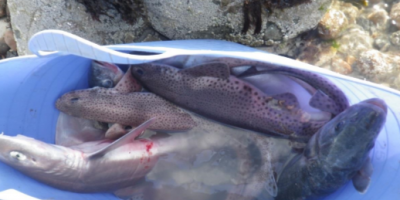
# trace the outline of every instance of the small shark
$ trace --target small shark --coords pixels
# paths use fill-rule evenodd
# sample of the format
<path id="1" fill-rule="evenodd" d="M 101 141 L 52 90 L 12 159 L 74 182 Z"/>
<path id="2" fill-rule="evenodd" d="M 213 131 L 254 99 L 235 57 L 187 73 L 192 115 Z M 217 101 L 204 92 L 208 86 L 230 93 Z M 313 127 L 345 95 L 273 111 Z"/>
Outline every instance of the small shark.
<path id="1" fill-rule="evenodd" d="M 147 139 L 136 139 L 156 120 L 150 119 L 117 140 L 113 141 L 109 140 L 102 140 L 84 143 L 80 145 L 69 147 L 70 148 L 46 143 L 21 135 L 14 136 L 0 135 L 0 161 L 39 181 L 54 187 L 65 190 L 82 193 L 101 192 L 112 192 L 132 185 L 138 180 L 146 175 L 153 167 L 157 161 L 159 155 L 157 144 Z"/>
<path id="2" fill-rule="evenodd" d="M 229 66 L 231 73 L 248 82 L 250 78 L 263 74 L 280 74 L 285 75 L 291 78 L 300 85 L 308 90 L 312 97 L 309 102 L 310 106 L 336 115 L 347 108 L 349 104 L 345 94 L 333 83 L 329 80 L 319 75 L 302 70 L 276 65 L 259 61 L 228 57 L 193 57 L 181 55 L 158 61 L 155 63 L 165 64 L 184 69 L 200 65 L 206 63 L 213 63 L 217 62 L 224 63 Z M 311 89 L 307 88 L 314 87 Z"/>
<path id="3" fill-rule="evenodd" d="M 313 119 L 313 116 L 301 109 L 298 104 L 297 99 L 292 93 L 283 93 L 273 96 L 269 96 L 254 86 L 231 75 L 229 66 L 224 63 L 215 62 L 217 63 L 208 63 L 181 70 L 172 66 L 161 64 L 149 63 L 132 66 L 131 73 L 139 82 L 149 90 L 174 103 L 184 108 L 223 123 L 243 128 L 274 135 L 278 135 L 301 140 L 307 140 L 323 125 L 330 119 Z"/>
<path id="4" fill-rule="evenodd" d="M 126 134 L 131 128 L 136 126 L 153 117 L 157 117 L 157 121 L 149 127 L 153 130 L 176 131 L 188 130 L 192 128 L 196 125 L 191 116 L 186 112 L 158 96 L 152 93 L 146 92 L 142 92 L 142 87 L 132 75 L 129 68 L 125 74 L 116 85 L 115 87 L 111 88 L 97 87 L 70 92 L 65 94 L 57 100 L 56 107 L 61 111 L 69 115 L 86 119 L 110 123 L 114 123 L 109 128 L 105 134 L 105 138 L 114 139 Z"/>
<path id="5" fill-rule="evenodd" d="M 117 123 L 122 125 L 135 127 L 153 117 L 158 119 L 148 128 L 154 130 L 168 130 L 172 131 L 187 130 L 192 128 L 196 125 L 191 116 L 171 103 L 152 93 L 145 92 L 119 93 L 112 89 L 102 88 L 92 88 L 69 92 L 63 95 L 57 100 L 56 105 L 57 109 L 67 114 L 77 117 L 109 123 Z"/>

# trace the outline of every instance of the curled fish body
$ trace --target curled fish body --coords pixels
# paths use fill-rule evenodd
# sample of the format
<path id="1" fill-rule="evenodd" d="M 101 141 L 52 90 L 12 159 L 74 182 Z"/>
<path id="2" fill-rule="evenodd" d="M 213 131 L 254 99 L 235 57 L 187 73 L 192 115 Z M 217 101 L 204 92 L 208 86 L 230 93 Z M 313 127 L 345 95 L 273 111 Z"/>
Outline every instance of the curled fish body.
<path id="1" fill-rule="evenodd" d="M 369 99 L 351 106 L 326 124 L 311 138 L 303 153 L 298 156 L 288 163 L 278 178 L 278 194 L 275 200 L 294 200 L 301 199 L 316 198 L 327 195 L 335 191 L 341 187 L 347 182 L 352 179 L 356 189 L 361 192 L 365 192 L 369 184 L 369 177 L 364 177 L 372 174 L 369 158 L 369 152 L 372 148 L 378 135 L 385 123 L 387 112 L 387 107 L 384 101 L 377 99 Z"/>
<path id="2" fill-rule="evenodd" d="M 218 121 L 224 123 L 243 128 L 270 134 L 284 136 L 302 140 L 306 140 L 320 128 L 327 120 L 315 121 L 311 121 L 308 114 L 299 108 L 296 97 L 289 93 L 280 94 L 275 96 L 267 96 L 262 91 L 230 74 L 228 66 L 223 63 L 208 63 L 203 65 L 181 70 L 168 65 L 156 64 L 144 64 L 132 66 L 132 74 L 137 79 L 149 90 L 186 109 Z"/>

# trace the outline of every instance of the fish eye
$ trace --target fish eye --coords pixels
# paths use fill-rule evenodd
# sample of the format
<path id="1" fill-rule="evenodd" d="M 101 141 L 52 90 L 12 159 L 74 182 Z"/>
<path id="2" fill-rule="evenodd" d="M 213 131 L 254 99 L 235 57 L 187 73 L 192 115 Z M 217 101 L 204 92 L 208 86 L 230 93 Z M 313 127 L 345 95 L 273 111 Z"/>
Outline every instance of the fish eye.
<path id="1" fill-rule="evenodd" d="M 336 129 L 334 130 L 338 132 L 342 130 L 344 126 L 344 122 L 342 121 L 340 122 L 336 125 L 334 129 Z"/>
<path id="2" fill-rule="evenodd" d="M 107 79 L 105 81 L 104 79 L 101 83 L 101 86 L 105 88 L 112 88 L 113 86 L 113 82 L 111 80 Z"/>
<path id="3" fill-rule="evenodd" d="M 80 99 L 76 97 L 77 98 L 74 98 L 70 99 L 71 103 L 75 103 Z"/>
<path id="4" fill-rule="evenodd" d="M 20 161 L 26 160 L 27 156 L 20 152 L 16 151 L 11 151 L 10 154 L 11 157 L 16 159 Z"/>
<path id="5" fill-rule="evenodd" d="M 144 71 L 140 68 L 136 68 L 135 70 L 136 74 L 140 76 L 144 74 Z"/>

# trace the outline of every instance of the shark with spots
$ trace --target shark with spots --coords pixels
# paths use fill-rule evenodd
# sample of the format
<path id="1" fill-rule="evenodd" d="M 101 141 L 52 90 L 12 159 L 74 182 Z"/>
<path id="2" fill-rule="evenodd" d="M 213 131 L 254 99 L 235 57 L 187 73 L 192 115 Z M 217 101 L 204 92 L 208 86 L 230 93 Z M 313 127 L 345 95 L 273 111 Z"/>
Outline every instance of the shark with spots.
<path id="1" fill-rule="evenodd" d="M 227 64 L 233 74 L 242 79 L 250 78 L 262 74 L 279 74 L 288 76 L 294 79 L 297 83 L 303 87 L 307 88 L 308 92 L 313 96 L 310 100 L 309 105 L 313 107 L 336 115 L 349 107 L 349 104 L 346 95 L 337 86 L 327 79 L 323 77 L 313 73 L 298 69 L 274 65 L 274 64 L 254 60 L 226 57 L 206 57 L 197 58 L 199 57 L 191 58 L 190 56 L 180 55 L 158 61 L 155 62 L 165 64 L 184 69 L 199 65 L 203 63 L 219 62 Z M 244 73 L 240 68 L 245 66 L 250 67 Z"/>
<path id="2" fill-rule="evenodd" d="M 146 92 L 141 92 L 141 87 L 132 76 L 129 68 L 127 73 L 124 75 L 114 88 L 106 88 L 98 87 L 74 91 L 64 94 L 57 100 L 56 105 L 57 109 L 69 115 L 86 119 L 99 121 L 109 123 L 114 123 L 106 132 L 105 138 L 117 138 L 129 131 L 126 127 L 135 127 L 146 121 L 153 117 L 158 119 L 150 125 L 149 129 L 153 130 L 176 131 L 183 131 L 193 128 L 196 124 L 188 113 L 179 108 L 173 104 L 152 93 Z"/>
<path id="3" fill-rule="evenodd" d="M 298 140 L 306 141 L 322 126 L 329 120 L 317 118 L 301 109 L 298 104 L 297 99 L 292 93 L 285 93 L 269 96 L 262 91 L 250 84 L 230 74 L 230 68 L 227 64 L 219 62 L 214 62 L 199 65 L 189 68 L 179 69 L 169 65 L 149 63 L 132 66 L 131 73 L 146 89 L 188 110 L 220 122 L 234 126 L 255 131 L 277 136 L 282 136 Z"/>

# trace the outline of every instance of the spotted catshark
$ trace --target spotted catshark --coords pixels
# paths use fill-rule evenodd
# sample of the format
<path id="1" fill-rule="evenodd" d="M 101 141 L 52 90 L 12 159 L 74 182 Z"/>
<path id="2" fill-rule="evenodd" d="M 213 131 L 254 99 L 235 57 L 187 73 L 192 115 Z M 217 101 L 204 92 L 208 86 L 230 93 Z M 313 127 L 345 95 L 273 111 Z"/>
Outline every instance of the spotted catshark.
<path id="1" fill-rule="evenodd" d="M 152 93 L 146 92 L 140 92 L 142 88 L 131 75 L 129 67 L 127 72 L 121 79 L 114 88 L 108 88 L 98 87 L 74 91 L 65 94 L 58 99 L 55 106 L 61 111 L 71 116 L 115 124 L 110 127 L 106 133 L 106 138 L 116 138 L 127 132 L 125 127 L 135 127 L 153 117 L 157 117 L 157 121 L 150 125 L 149 129 L 155 130 L 178 131 L 187 130 L 193 128 L 196 124 L 192 118 L 188 113 L 160 97 Z"/>
<path id="2" fill-rule="evenodd" d="M 162 97 L 184 108 L 204 116 L 211 118 L 220 122 L 243 128 L 265 133 L 276 135 L 285 136 L 297 139 L 306 140 L 322 126 L 327 120 L 313 119 L 311 115 L 300 108 L 296 97 L 290 93 L 284 93 L 272 96 L 268 96 L 262 91 L 250 84 L 230 74 L 230 68 L 224 63 L 208 63 L 185 69 L 179 69 L 168 65 L 152 63 L 133 65 L 131 70 L 132 74 L 144 87 Z"/>
<path id="3" fill-rule="evenodd" d="M 157 150 L 157 144 L 147 139 L 136 139 L 155 119 L 151 119 L 131 131 L 119 139 L 114 141 L 108 140 L 103 140 L 91 142 L 86 142 L 80 145 L 67 148 L 66 147 L 45 143 L 35 139 L 20 135 L 14 136 L 0 135 L 0 160 L 10 166 L 33 178 L 49 185 L 60 189 L 83 193 L 90 192 L 112 192 L 129 186 L 133 184 L 139 179 L 145 176 L 153 167 L 158 159 L 159 153 Z"/>

